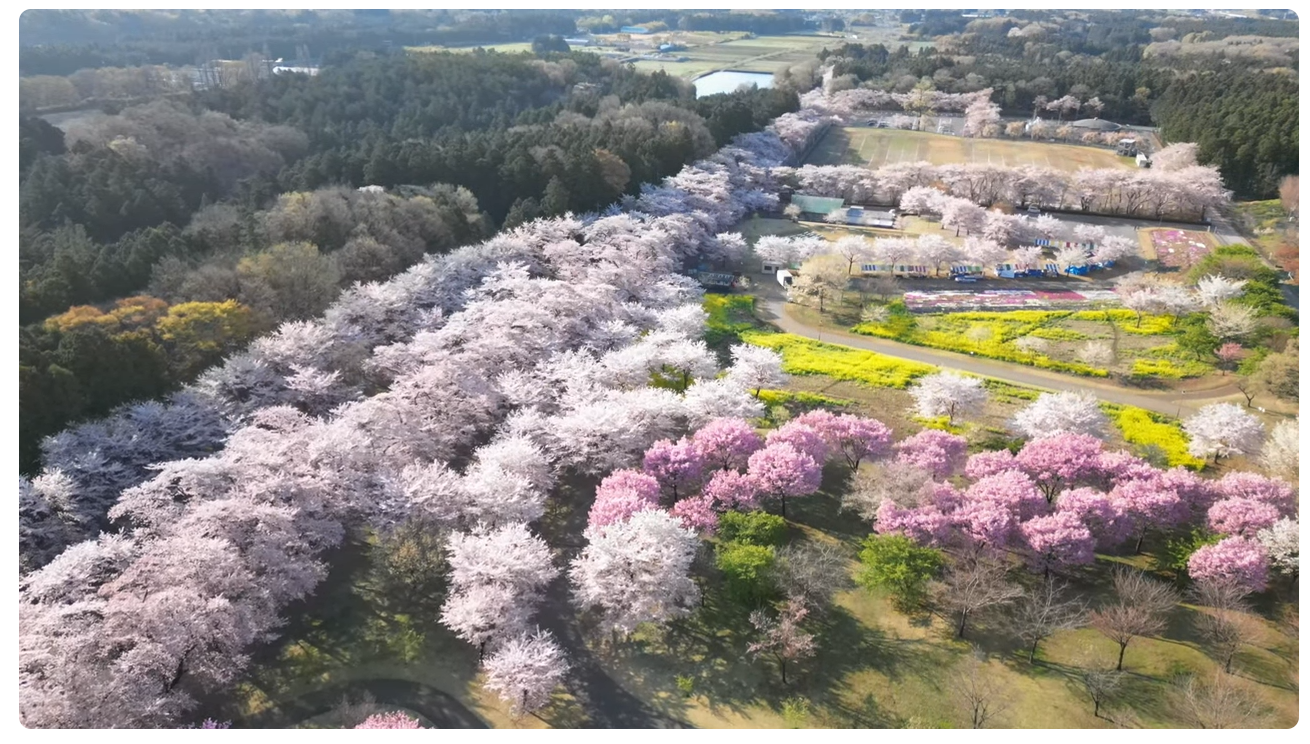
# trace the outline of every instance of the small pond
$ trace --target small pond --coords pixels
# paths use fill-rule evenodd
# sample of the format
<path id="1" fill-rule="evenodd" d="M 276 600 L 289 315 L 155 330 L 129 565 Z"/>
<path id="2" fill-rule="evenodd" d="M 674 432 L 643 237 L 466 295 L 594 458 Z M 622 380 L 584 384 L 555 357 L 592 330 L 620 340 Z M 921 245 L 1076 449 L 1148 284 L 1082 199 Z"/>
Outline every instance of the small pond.
<path id="1" fill-rule="evenodd" d="M 769 73 L 763 73 L 732 71 L 718 71 L 699 78 L 693 81 L 697 98 L 717 94 L 734 92 L 739 86 L 753 84 L 761 88 L 769 88 L 773 86 L 773 75 Z"/>

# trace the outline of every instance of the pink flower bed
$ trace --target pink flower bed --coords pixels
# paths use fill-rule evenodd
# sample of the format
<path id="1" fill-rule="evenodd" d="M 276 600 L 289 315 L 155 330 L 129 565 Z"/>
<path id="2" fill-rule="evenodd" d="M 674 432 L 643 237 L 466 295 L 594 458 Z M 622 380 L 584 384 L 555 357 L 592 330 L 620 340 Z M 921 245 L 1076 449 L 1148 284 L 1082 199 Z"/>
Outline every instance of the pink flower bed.
<path id="1" fill-rule="evenodd" d="M 1086 305 L 1108 299 L 1100 296 L 1093 297 L 1089 294 L 1070 291 L 995 290 L 962 291 L 944 290 L 940 291 L 913 291 L 905 293 L 904 300 L 908 308 L 921 310 L 942 311 L 983 308 L 1011 309 L 1022 308 L 1035 309 Z"/>
<path id="2" fill-rule="evenodd" d="M 1205 257 L 1212 249 L 1210 242 L 1202 233 L 1178 230 L 1157 230 L 1150 233 L 1152 244 L 1159 260 L 1167 266 L 1176 267 L 1190 267 Z"/>

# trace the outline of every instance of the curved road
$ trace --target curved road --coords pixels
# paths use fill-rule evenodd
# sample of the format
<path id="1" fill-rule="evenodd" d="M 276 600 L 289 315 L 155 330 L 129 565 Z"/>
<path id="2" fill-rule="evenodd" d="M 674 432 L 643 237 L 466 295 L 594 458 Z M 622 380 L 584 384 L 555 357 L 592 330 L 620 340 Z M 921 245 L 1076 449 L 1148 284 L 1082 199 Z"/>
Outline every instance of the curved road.
<path id="1" fill-rule="evenodd" d="M 855 334 L 836 328 L 821 328 L 801 322 L 787 312 L 785 301 L 778 297 L 761 297 L 756 311 L 760 318 L 775 325 L 785 332 L 875 352 L 885 355 L 971 373 L 1022 386 L 1057 391 L 1070 390 L 1090 393 L 1107 402 L 1138 407 L 1172 416 L 1187 416 L 1209 402 L 1235 394 L 1236 390 L 1229 385 L 1207 390 L 1155 392 L 1131 389 L 1103 381 L 1066 375 L 1010 363 Z"/>

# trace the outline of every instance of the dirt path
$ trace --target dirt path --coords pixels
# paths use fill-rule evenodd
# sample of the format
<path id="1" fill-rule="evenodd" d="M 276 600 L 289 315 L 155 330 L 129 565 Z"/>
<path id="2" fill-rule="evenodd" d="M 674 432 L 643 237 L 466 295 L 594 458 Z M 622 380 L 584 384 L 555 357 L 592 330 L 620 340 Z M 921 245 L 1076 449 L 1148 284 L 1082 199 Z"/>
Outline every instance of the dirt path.
<path id="1" fill-rule="evenodd" d="M 356 699 L 369 692 L 380 705 L 408 708 L 424 716 L 437 728 L 487 728 L 487 724 L 455 698 L 433 687 L 409 680 L 391 679 L 352 680 L 320 689 L 280 703 L 250 719 L 248 728 L 289 728 L 312 717 L 326 712 L 337 706 L 345 695 Z"/>
<path id="2" fill-rule="evenodd" d="M 993 378 L 1013 384 L 1053 391 L 1072 390 L 1090 393 L 1107 402 L 1138 407 L 1172 416 L 1188 416 L 1207 403 L 1234 395 L 1238 392 L 1229 384 L 1204 390 L 1155 392 L 1136 390 L 1096 380 L 1086 379 L 974 356 L 905 344 L 885 339 L 858 335 L 836 328 L 819 328 L 800 321 L 786 311 L 786 303 L 780 298 L 762 296 L 757 307 L 759 317 L 786 332 L 871 351 L 890 356 L 962 371 Z"/>

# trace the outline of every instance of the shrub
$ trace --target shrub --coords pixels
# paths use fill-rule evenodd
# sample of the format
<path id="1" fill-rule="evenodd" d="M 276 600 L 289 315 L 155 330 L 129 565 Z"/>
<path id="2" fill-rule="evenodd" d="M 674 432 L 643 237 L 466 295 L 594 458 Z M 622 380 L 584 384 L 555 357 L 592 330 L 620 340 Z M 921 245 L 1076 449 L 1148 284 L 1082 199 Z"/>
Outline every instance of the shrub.
<path id="1" fill-rule="evenodd" d="M 857 583 L 870 590 L 877 588 L 885 590 L 892 596 L 893 604 L 902 611 L 908 611 L 920 605 L 925 597 L 928 583 L 942 567 L 944 560 L 941 551 L 919 546 L 907 537 L 895 534 L 882 535 L 869 535 L 864 541 L 859 556 L 861 566 L 856 577 Z"/>
<path id="2" fill-rule="evenodd" d="M 721 514 L 718 526 L 718 534 L 721 541 L 725 543 L 731 542 L 759 546 L 779 546 L 786 540 L 787 528 L 785 518 L 759 511 L 745 512 L 729 511 Z"/>
<path id="3" fill-rule="evenodd" d="M 693 695 L 694 689 L 694 679 L 688 676 L 678 675 L 675 679 L 675 683 L 677 688 L 684 698 L 689 698 Z"/>
<path id="4" fill-rule="evenodd" d="M 802 728 L 806 725 L 809 715 L 809 701 L 801 697 L 794 697 L 784 701 L 782 708 L 782 716 L 789 728 L 796 729 Z"/>
<path id="5" fill-rule="evenodd" d="M 1172 570 L 1180 579 L 1186 575 L 1188 562 L 1194 552 L 1200 548 L 1220 542 L 1221 536 L 1211 532 L 1205 526 L 1196 526 L 1187 531 L 1169 536 L 1156 559 L 1157 568 Z"/>
<path id="6" fill-rule="evenodd" d="M 1107 412 L 1125 440 L 1130 443 L 1145 446 L 1154 445 L 1164 452 L 1170 467 L 1181 465 L 1197 471 L 1205 467 L 1204 460 L 1193 457 L 1188 452 L 1188 440 L 1180 426 L 1169 418 L 1130 406 L 1114 407 Z"/>
<path id="7" fill-rule="evenodd" d="M 901 360 L 870 352 L 837 345 L 824 343 L 791 334 L 762 332 L 753 330 L 741 333 L 742 340 L 748 343 L 774 349 L 783 355 L 783 372 L 800 375 L 826 375 L 836 379 L 860 382 L 875 387 L 905 388 L 915 378 L 936 372 L 936 367 L 916 362 Z"/>
<path id="8" fill-rule="evenodd" d="M 719 545 L 716 562 L 718 568 L 724 575 L 728 596 L 735 602 L 749 606 L 759 606 L 773 598 L 776 593 L 772 570 L 776 557 L 775 549 L 771 546 L 765 546 L 734 542 Z"/>

